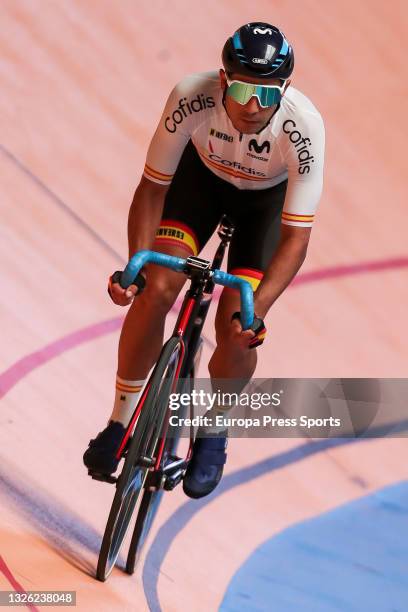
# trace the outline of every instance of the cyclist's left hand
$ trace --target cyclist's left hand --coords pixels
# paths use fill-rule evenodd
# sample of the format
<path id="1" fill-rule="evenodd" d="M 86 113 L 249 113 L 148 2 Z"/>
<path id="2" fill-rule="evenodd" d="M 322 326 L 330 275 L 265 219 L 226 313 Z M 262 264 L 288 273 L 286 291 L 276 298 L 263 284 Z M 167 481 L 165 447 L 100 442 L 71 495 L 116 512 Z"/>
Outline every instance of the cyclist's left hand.
<path id="1" fill-rule="evenodd" d="M 231 316 L 231 323 L 233 336 L 233 340 L 239 343 L 242 348 L 255 348 L 263 343 L 266 333 L 266 328 L 263 320 L 255 315 L 253 324 L 249 330 L 243 330 L 240 320 L 240 312 L 238 311 Z"/>

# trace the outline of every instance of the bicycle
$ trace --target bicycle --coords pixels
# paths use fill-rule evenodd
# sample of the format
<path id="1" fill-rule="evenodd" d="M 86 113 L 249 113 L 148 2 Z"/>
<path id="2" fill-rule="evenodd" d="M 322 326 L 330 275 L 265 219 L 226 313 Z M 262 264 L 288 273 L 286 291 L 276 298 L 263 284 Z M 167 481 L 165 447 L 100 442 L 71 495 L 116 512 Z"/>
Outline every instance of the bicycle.
<path id="1" fill-rule="evenodd" d="M 233 234 L 233 224 L 223 215 L 217 232 L 221 240 L 212 262 L 193 256 L 184 259 L 150 251 L 141 251 L 132 256 L 122 275 L 121 284 L 124 289 L 130 285 L 142 267 L 148 263 L 158 264 L 186 274 L 191 282 L 183 301 L 172 335 L 164 344 L 158 360 L 145 386 L 128 426 L 116 456 L 118 460 L 124 458 L 123 470 L 118 477 L 89 472 L 92 478 L 116 484 L 116 489 L 101 545 L 96 574 L 97 580 L 106 581 L 116 562 L 138 501 L 140 502 L 126 562 L 126 572 L 132 574 L 150 529 L 164 490 L 172 490 L 181 482 L 192 454 L 194 439 L 194 428 L 190 426 L 188 451 L 184 459 L 175 454 L 179 437 L 169 434 L 169 395 L 179 389 L 182 383 L 192 389 L 194 377 L 202 347 L 201 333 L 208 311 L 216 284 L 239 289 L 241 299 L 241 319 L 243 328 L 248 329 L 252 324 L 254 315 L 252 287 L 250 283 L 220 270 L 227 246 Z"/>

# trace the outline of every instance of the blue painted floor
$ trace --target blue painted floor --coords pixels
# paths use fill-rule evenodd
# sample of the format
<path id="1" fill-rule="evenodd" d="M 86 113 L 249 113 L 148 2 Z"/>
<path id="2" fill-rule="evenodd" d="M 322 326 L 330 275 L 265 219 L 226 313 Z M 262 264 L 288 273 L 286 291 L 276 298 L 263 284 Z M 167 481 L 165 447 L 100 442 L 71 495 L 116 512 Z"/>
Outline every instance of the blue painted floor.
<path id="1" fill-rule="evenodd" d="M 325 612 L 338 611 L 363 612 L 408 612 L 408 481 L 388 487 L 315 518 L 291 527 L 262 544 L 246 561 L 231 580 L 220 608 L 221 612 L 253 612 L 257 611 L 288 612 Z"/>

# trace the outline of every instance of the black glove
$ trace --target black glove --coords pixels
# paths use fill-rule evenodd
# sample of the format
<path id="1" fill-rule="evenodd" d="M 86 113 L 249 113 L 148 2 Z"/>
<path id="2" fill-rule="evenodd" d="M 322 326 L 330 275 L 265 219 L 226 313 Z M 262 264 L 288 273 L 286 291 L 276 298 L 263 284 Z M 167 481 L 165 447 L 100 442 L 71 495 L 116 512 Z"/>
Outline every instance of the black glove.
<path id="1" fill-rule="evenodd" d="M 252 330 L 256 334 L 251 340 L 249 344 L 249 348 L 255 348 L 263 343 L 266 333 L 266 328 L 263 319 L 262 319 L 254 315 L 254 319 L 252 325 L 248 329 Z M 240 311 L 237 311 L 232 315 L 231 320 L 238 319 L 242 323 L 240 317 Z"/>
<path id="2" fill-rule="evenodd" d="M 134 280 L 129 284 L 136 285 L 138 288 L 137 296 L 141 294 L 145 287 L 146 283 L 145 277 L 139 272 Z M 111 284 L 117 283 L 120 284 L 122 273 L 122 271 L 115 271 L 109 279 L 108 286 L 108 293 L 112 299 L 111 290 Z"/>

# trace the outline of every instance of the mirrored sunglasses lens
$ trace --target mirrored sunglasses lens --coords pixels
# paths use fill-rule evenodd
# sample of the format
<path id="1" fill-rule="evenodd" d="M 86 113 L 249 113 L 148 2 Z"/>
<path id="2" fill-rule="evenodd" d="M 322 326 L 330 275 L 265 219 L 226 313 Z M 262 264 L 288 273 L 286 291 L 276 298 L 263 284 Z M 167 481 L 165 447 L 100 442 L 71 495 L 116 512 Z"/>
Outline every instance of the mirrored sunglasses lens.
<path id="1" fill-rule="evenodd" d="M 272 106 L 279 103 L 281 99 L 281 93 L 279 89 L 275 88 L 259 87 L 257 92 L 260 102 L 261 106 L 266 107 Z"/>
<path id="2" fill-rule="evenodd" d="M 247 103 L 254 94 L 256 89 L 253 85 L 249 84 L 240 83 L 234 82 L 228 88 L 227 92 L 234 100 L 243 105 Z"/>

